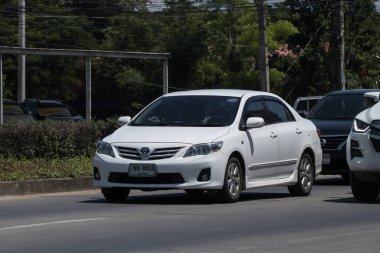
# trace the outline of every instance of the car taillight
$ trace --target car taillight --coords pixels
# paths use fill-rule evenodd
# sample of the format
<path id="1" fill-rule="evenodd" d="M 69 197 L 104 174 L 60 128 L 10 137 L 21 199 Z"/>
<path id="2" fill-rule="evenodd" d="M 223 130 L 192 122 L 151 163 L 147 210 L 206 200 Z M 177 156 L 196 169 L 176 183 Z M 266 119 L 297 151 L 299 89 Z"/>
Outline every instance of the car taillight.
<path id="1" fill-rule="evenodd" d="M 317 133 L 319 138 L 320 138 L 321 133 L 320 129 L 317 129 Z"/>

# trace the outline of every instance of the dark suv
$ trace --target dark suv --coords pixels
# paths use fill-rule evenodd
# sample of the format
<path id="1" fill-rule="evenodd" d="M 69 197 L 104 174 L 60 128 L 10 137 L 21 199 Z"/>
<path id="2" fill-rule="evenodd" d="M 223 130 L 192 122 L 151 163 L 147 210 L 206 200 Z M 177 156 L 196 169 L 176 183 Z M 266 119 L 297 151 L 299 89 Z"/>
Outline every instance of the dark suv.
<path id="1" fill-rule="evenodd" d="M 380 91 L 380 89 L 355 89 L 353 90 L 341 90 L 328 93 L 310 112 L 307 117 L 309 119 L 317 126 L 321 133 L 320 137 L 323 156 L 322 174 L 340 174 L 347 182 L 349 179 L 349 168 L 346 159 L 346 141 L 348 136 L 354 119 L 356 115 L 371 105 L 366 104 L 367 100 L 362 96 L 367 92 L 376 91 Z"/>
<path id="2" fill-rule="evenodd" d="M 27 99 L 21 104 L 26 111 L 30 111 L 33 116 L 38 120 L 50 119 L 59 120 L 81 121 L 85 119 L 81 116 L 70 106 L 62 102 L 64 101 L 51 99 L 51 100 Z"/>

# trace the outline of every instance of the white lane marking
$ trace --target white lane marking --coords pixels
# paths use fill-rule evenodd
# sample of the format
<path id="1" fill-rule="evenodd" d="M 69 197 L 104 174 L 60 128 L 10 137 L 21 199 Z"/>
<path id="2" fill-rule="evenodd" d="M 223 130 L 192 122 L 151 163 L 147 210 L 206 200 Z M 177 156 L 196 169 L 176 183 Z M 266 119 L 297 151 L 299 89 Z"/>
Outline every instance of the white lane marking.
<path id="1" fill-rule="evenodd" d="M 99 218 L 80 219 L 74 220 L 67 220 L 50 222 L 33 224 L 26 225 L 22 225 L 5 227 L 0 227 L 0 231 L 11 230 L 27 228 L 38 227 L 53 225 L 58 224 L 62 224 L 75 223 L 93 221 L 98 221 L 107 219 L 108 218 L 101 217 Z"/>

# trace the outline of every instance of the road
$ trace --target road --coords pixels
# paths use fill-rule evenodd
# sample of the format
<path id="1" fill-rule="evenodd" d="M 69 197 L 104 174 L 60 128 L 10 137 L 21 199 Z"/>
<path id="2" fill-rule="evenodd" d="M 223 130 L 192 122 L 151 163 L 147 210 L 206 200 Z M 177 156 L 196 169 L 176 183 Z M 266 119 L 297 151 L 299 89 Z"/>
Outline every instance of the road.
<path id="1" fill-rule="evenodd" d="M 380 198 L 374 203 L 357 203 L 353 198 L 349 186 L 345 185 L 336 177 L 321 177 L 318 181 L 309 197 L 290 197 L 285 187 L 274 187 L 258 189 L 244 193 L 240 202 L 233 204 L 224 204 L 218 203 L 209 198 L 193 199 L 181 191 L 166 191 L 148 192 L 132 191 L 127 202 L 120 204 L 106 203 L 98 191 L 85 191 L 81 192 L 0 198 L 0 253 L 17 252 L 52 252 L 56 253 L 67 252 L 73 253 L 80 252 L 147 252 L 210 253 L 293 252 L 342 252 L 349 253 L 378 252 L 380 244 Z"/>

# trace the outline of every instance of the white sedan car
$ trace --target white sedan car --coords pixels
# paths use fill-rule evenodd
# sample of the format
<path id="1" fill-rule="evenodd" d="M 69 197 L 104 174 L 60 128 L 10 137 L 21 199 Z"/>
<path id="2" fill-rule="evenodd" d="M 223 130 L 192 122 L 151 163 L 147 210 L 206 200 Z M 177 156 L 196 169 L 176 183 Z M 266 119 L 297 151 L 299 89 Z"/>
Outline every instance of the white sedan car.
<path id="1" fill-rule="evenodd" d="M 130 117 L 123 117 L 119 119 L 124 125 L 98 143 L 94 160 L 94 185 L 101 188 L 104 196 L 108 201 L 115 202 L 125 201 L 131 189 L 149 190 L 168 189 L 182 189 L 191 195 L 199 195 L 206 191 L 216 191 L 223 202 L 234 202 L 238 200 L 242 190 L 265 186 L 286 185 L 292 195 L 305 196 L 310 193 L 315 177 L 321 172 L 322 155 L 319 136 L 315 125 L 310 121 L 299 116 L 294 109 L 278 96 L 270 93 L 240 90 L 196 90 L 166 94 L 155 100 L 130 121 Z"/>
<path id="2" fill-rule="evenodd" d="M 363 96 L 370 98 L 376 96 L 375 100 L 376 104 L 358 114 L 354 121 L 351 132 L 347 140 L 346 152 L 347 156 L 347 161 L 350 168 L 350 179 L 352 192 L 355 198 L 359 201 L 374 201 L 378 196 L 380 184 L 380 113 L 379 92 L 369 94 L 367 93 Z"/>

